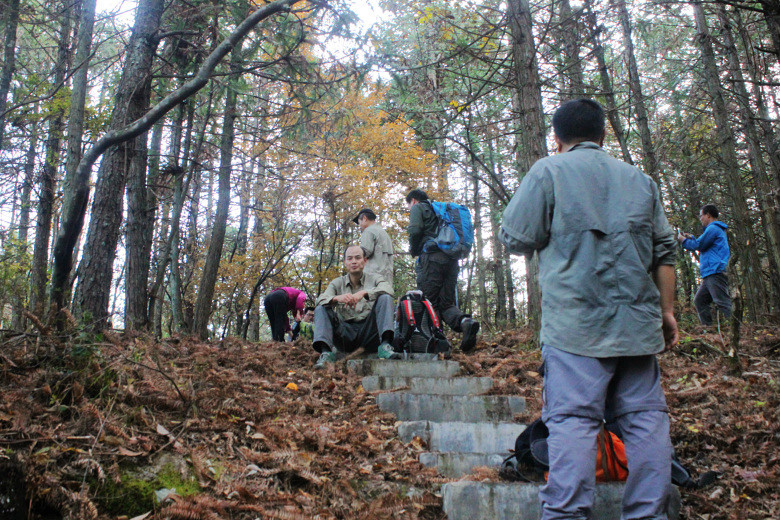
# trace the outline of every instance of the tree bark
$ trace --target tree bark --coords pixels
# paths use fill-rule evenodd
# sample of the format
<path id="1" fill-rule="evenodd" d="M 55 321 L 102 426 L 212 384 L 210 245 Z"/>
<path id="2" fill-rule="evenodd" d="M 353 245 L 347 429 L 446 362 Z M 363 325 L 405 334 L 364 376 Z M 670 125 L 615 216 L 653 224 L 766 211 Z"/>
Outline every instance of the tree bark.
<path id="1" fill-rule="evenodd" d="M 474 164 L 472 168 L 474 184 L 474 222 L 476 253 L 477 291 L 477 297 L 480 320 L 487 320 L 489 316 L 487 301 L 487 290 L 486 286 L 484 250 L 482 207 L 482 200 L 479 188 L 480 184 L 477 173 L 477 168 Z"/>
<path id="2" fill-rule="evenodd" d="M 535 46 L 532 30 L 532 17 L 527 0 L 509 0 L 507 5 L 508 13 L 508 22 L 512 37 L 512 47 L 517 107 L 519 119 L 517 162 L 521 178 L 535 162 L 547 155 L 543 108 Z M 534 256 L 527 259 L 528 318 L 535 331 L 540 330 L 541 306 L 541 293 L 538 283 L 538 258 Z"/>
<path id="3" fill-rule="evenodd" d="M 230 178 L 233 150 L 236 113 L 238 74 L 231 78 L 228 84 L 222 130 L 222 136 L 220 146 L 220 164 L 218 178 L 218 198 L 217 209 L 208 250 L 196 300 L 193 329 L 196 334 L 203 340 L 208 339 L 208 324 L 212 311 L 212 303 L 225 236 L 230 202 Z M 231 69 L 236 70 L 240 69 L 241 59 L 241 49 L 236 47 L 231 54 Z"/>
<path id="4" fill-rule="evenodd" d="M 32 313 L 39 317 L 43 317 L 46 311 L 46 290 L 48 282 L 48 263 L 57 169 L 59 162 L 60 145 L 64 128 L 63 113 L 59 112 L 50 121 L 47 138 L 44 149 L 44 162 L 39 179 L 39 198 L 37 214 L 36 234 L 30 280 L 30 299 L 29 306 Z M 70 2 L 63 0 L 63 17 L 58 40 L 58 57 L 52 73 L 54 89 L 58 89 L 64 79 L 68 62 L 71 14 Z"/>
<path id="5" fill-rule="evenodd" d="M 585 97 L 585 84 L 580 53 L 580 37 L 577 17 L 573 14 L 569 0 L 561 0 L 561 5 L 559 19 L 559 34 L 564 53 L 564 95 L 562 101 Z"/>
<path id="6" fill-rule="evenodd" d="M 170 110 L 202 88 L 208 81 L 212 72 L 221 59 L 226 55 L 261 21 L 278 12 L 288 11 L 297 0 L 277 0 L 256 10 L 242 22 L 225 39 L 206 59 L 193 78 L 183 86 L 167 96 L 142 117 L 121 129 L 107 133 L 86 153 L 79 164 L 74 185 L 75 201 L 72 211 L 63 217 L 63 221 L 55 246 L 55 255 L 52 295 L 54 303 L 58 309 L 62 308 L 72 266 L 72 255 L 84 222 L 89 193 L 89 179 L 92 167 L 97 159 L 110 147 L 124 142 L 145 132 Z"/>
<path id="7" fill-rule="evenodd" d="M 19 242 L 26 248 L 30 223 L 30 207 L 31 193 L 34 181 L 34 171 L 38 140 L 38 125 L 35 123 L 31 123 L 31 130 L 24 168 L 24 178 L 21 195 L 20 206 L 20 215 L 18 237 Z M 37 105 L 32 112 L 37 113 Z"/>
<path id="8" fill-rule="evenodd" d="M 123 193 L 129 180 L 132 204 L 128 214 L 129 239 L 135 241 L 140 233 L 139 221 L 146 215 L 132 215 L 134 211 L 145 212 L 138 205 L 138 198 L 145 198 L 145 173 L 147 149 L 144 130 L 111 148 L 102 160 L 97 179 L 90 221 L 79 271 L 79 279 L 74 296 L 73 309 L 76 317 L 98 331 L 108 327 L 108 307 L 123 210 Z M 144 116 L 149 107 L 151 92 L 151 70 L 158 41 L 156 37 L 164 6 L 163 0 L 141 0 L 138 5 L 134 27 L 128 45 L 127 57 L 116 92 L 109 128 L 115 131 Z M 128 278 L 131 306 L 128 326 L 132 328 L 145 320 L 144 303 L 135 306 L 139 284 L 137 279 L 142 259 L 138 258 L 138 242 L 127 243 L 127 263 L 133 272 L 133 279 Z M 143 298 L 146 292 L 146 278 L 141 285 Z"/>
<path id="9" fill-rule="evenodd" d="M 736 237 L 736 243 L 732 244 L 742 259 L 742 273 L 753 319 L 757 319 L 765 311 L 766 297 L 761 276 L 761 267 L 756 248 L 757 241 L 752 226 L 752 220 L 747 203 L 748 198 L 741 176 L 734 135 L 728 120 L 728 110 L 719 78 L 718 71 L 712 44 L 712 38 L 707 25 L 703 7 L 701 1 L 694 1 L 693 5 L 697 33 L 696 38 L 702 52 L 703 70 L 707 90 L 713 102 L 713 116 L 727 184 L 734 211 L 734 233 Z"/>
<path id="10" fill-rule="evenodd" d="M 659 193 L 663 202 L 663 193 L 660 189 L 661 183 L 661 177 L 660 166 L 657 159 L 650 129 L 647 111 L 641 85 L 634 49 L 630 19 L 625 0 L 618 0 L 616 5 L 618 10 L 621 25 L 628 64 L 630 94 L 629 103 L 634 109 L 643 150 L 643 168 L 645 173 L 654 179 L 659 188 Z"/>
<path id="11" fill-rule="evenodd" d="M 607 117 L 609 121 L 615 137 L 620 145 L 622 157 L 625 162 L 633 165 L 634 162 L 628 147 L 627 138 L 620 116 L 617 106 L 614 90 L 613 82 L 606 62 L 605 51 L 599 36 L 603 29 L 599 25 L 592 4 L 592 0 L 586 0 L 585 4 L 588 22 L 590 26 L 591 37 L 593 48 L 593 52 L 597 62 L 601 87 L 601 95 L 603 99 Z"/>
<path id="12" fill-rule="evenodd" d="M 11 80 L 15 69 L 15 56 L 18 22 L 20 14 L 20 0 L 9 0 L 5 18 L 5 34 L 3 52 L 3 65 L 0 71 L 0 151 L 3 147 L 5 122 L 5 114 L 7 103 L 7 98 L 10 87 Z"/>
<path id="13" fill-rule="evenodd" d="M 780 4 L 775 0 L 760 0 L 764 15 L 773 45 L 774 53 L 780 64 Z"/>
<path id="14" fill-rule="evenodd" d="M 748 156 L 758 195 L 757 201 L 766 230 L 767 248 L 773 297 L 772 302 L 776 309 L 780 307 L 780 218 L 777 194 L 773 189 L 764 158 L 755 116 L 750 101 L 750 96 L 745 85 L 740 57 L 734 41 L 731 22 L 723 5 L 718 5 L 718 15 L 722 32 L 722 45 L 727 57 L 731 76 L 733 83 L 734 98 L 739 108 L 738 112 L 746 138 L 748 149 Z"/>

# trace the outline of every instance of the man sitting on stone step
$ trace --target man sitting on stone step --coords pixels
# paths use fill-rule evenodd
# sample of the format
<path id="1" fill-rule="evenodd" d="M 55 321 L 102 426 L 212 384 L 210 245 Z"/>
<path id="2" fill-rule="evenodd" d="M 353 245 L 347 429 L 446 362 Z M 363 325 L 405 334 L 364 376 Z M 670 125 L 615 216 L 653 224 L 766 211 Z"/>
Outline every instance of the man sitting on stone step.
<path id="1" fill-rule="evenodd" d="M 394 307 L 392 287 L 380 274 L 363 272 L 368 258 L 362 246 L 352 245 L 345 250 L 343 262 L 348 273 L 331 281 L 326 290 L 317 298 L 314 316 L 314 334 L 313 347 L 321 354 L 315 366 L 319 368 L 344 357 L 345 353 L 363 348 L 366 354 L 376 352 L 379 358 L 386 359 L 398 357 L 392 347 L 394 323 L 393 318 Z"/>
<path id="2" fill-rule="evenodd" d="M 675 284 L 675 237 L 665 215 L 656 183 L 640 170 L 608 155 L 601 147 L 606 134 L 604 110 L 593 99 L 567 101 L 554 114 L 552 124 L 559 154 L 535 162 L 504 212 L 500 238 L 513 253 L 531 255 L 538 250 L 542 308 L 541 344 L 545 370 L 542 418 L 549 431 L 549 480 L 539 493 L 543 520 L 588 518 L 594 502 L 597 437 L 608 409 L 613 413 L 623 433 L 629 472 L 623 498 L 621 519 L 665 520 L 671 481 L 671 445 L 667 411 L 656 354 L 677 344 L 678 333 L 673 311 Z"/>

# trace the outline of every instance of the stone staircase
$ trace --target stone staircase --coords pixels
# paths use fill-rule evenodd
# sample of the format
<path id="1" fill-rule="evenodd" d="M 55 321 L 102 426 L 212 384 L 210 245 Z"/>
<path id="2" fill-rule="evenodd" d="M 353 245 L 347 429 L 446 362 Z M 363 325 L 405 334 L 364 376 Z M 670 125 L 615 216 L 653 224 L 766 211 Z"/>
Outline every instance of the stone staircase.
<path id="1" fill-rule="evenodd" d="M 389 391 L 377 395 L 377 404 L 383 411 L 394 413 L 398 419 L 398 434 L 405 443 L 417 437 L 424 441 L 430 451 L 420 454 L 420 462 L 429 467 L 436 467 L 442 476 L 455 479 L 471 473 L 474 468 L 481 466 L 499 467 L 525 425 L 513 422 L 514 415 L 525 410 L 525 399 L 515 396 L 482 396 L 492 388 L 492 379 L 487 377 L 463 377 L 458 362 L 426 359 L 404 360 L 363 359 L 348 361 L 348 368 L 363 377 L 362 382 L 365 391 Z M 449 520 L 537 520 L 540 515 L 538 500 L 539 484 L 499 482 L 477 482 L 461 480 L 444 484 L 442 488 L 443 508 Z M 592 520 L 619 520 L 623 483 L 598 484 Z M 675 489 L 668 512 L 670 519 L 678 519 L 680 504 L 679 492 Z"/>

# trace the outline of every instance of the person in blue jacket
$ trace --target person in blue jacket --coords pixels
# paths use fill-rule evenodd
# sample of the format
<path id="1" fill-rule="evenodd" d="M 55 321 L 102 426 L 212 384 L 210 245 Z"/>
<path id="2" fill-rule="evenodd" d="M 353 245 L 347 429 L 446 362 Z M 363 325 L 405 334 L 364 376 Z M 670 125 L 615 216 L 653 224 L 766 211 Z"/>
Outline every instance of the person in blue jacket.
<path id="1" fill-rule="evenodd" d="M 694 303 L 701 323 L 706 326 L 712 325 L 712 316 L 710 307 L 713 301 L 727 319 L 731 314 L 731 301 L 728 288 L 728 281 L 726 273 L 730 252 L 726 234 L 727 225 L 718 219 L 719 211 L 715 205 L 707 204 L 702 207 L 699 216 L 700 221 L 704 229 L 703 233 L 697 239 L 690 235 L 680 235 L 678 239 L 686 250 L 699 251 L 700 257 L 700 270 L 702 278 L 702 283 L 695 296 Z"/>

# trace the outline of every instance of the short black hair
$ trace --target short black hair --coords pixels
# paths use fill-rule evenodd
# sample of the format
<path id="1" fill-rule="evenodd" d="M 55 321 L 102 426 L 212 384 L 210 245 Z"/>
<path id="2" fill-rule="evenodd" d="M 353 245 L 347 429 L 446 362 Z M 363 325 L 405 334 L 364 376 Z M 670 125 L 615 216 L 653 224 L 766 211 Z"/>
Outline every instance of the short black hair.
<path id="1" fill-rule="evenodd" d="M 354 223 L 358 223 L 361 215 L 366 215 L 367 218 L 372 221 L 376 221 L 377 217 L 375 213 L 370 209 L 369 208 L 365 208 L 361 210 L 360 210 L 356 217 L 352 219 Z"/>
<path id="2" fill-rule="evenodd" d="M 313 312 L 315 309 L 315 307 L 311 306 L 306 306 L 304 310 L 307 314 L 310 310 L 311 311 Z"/>
<path id="3" fill-rule="evenodd" d="M 343 260 L 346 260 L 346 254 L 349 248 L 356 247 L 360 248 L 362 251 L 364 259 L 368 257 L 368 252 L 366 248 L 357 244 L 350 244 L 345 248 L 343 256 Z"/>
<path id="4" fill-rule="evenodd" d="M 701 214 L 706 214 L 716 219 L 719 217 L 719 211 L 715 205 L 711 204 L 707 204 L 701 207 Z"/>
<path id="5" fill-rule="evenodd" d="M 412 199 L 418 200 L 419 201 L 423 201 L 428 200 L 427 194 L 423 191 L 419 189 L 413 189 L 407 194 L 406 199 L 406 203 L 410 203 Z"/>
<path id="6" fill-rule="evenodd" d="M 591 99 L 580 99 L 567 101 L 556 110 L 553 116 L 552 123 L 553 129 L 557 137 L 565 144 L 583 141 L 591 141 L 598 142 L 604 134 L 605 124 L 605 112 L 599 103 Z"/>

